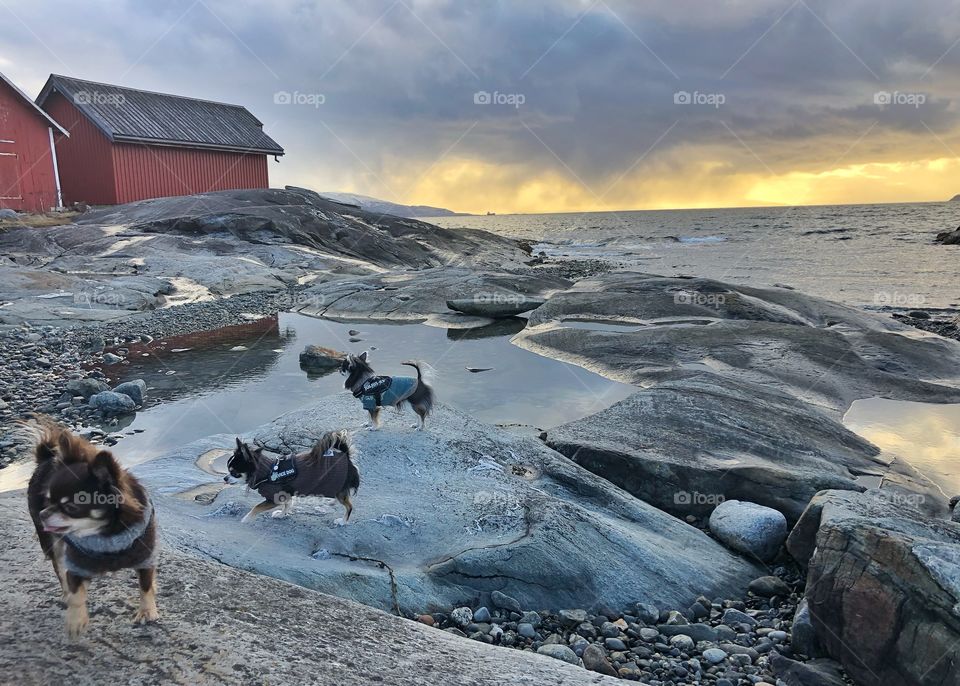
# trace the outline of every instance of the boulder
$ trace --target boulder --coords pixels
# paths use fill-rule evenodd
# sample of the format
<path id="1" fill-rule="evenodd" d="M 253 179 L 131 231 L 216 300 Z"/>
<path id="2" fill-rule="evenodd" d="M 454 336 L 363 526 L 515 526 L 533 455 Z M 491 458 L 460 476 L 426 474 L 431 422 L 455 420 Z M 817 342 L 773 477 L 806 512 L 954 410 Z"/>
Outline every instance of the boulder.
<path id="1" fill-rule="evenodd" d="M 0 208 L 0 220 L 14 220 L 18 218 L 18 214 L 15 210 L 8 208 Z"/>
<path id="2" fill-rule="evenodd" d="M 126 382 L 117 385 L 112 392 L 123 394 L 129 396 L 137 406 L 142 406 L 146 395 L 146 391 L 147 387 L 145 381 L 141 379 L 138 379 Z"/>
<path id="3" fill-rule="evenodd" d="M 878 449 L 817 408 L 788 395 L 757 384 L 702 373 L 682 380 L 666 381 L 640 391 L 602 411 L 547 431 L 546 444 L 583 466 L 642 499 L 675 514 L 705 516 L 722 500 L 747 499 L 782 511 L 795 522 L 815 493 L 828 488 L 862 490 L 855 480 L 855 473 L 880 473 L 885 468 Z"/>
<path id="4" fill-rule="evenodd" d="M 471 298 L 464 298 L 449 300 L 446 303 L 449 308 L 467 315 L 482 317 L 497 318 L 513 317 L 541 306 L 547 301 L 541 298 L 534 298 L 514 293 L 486 293 L 475 295 Z"/>
<path id="5" fill-rule="evenodd" d="M 93 378 L 87 378 L 68 381 L 66 385 L 66 392 L 73 396 L 82 396 L 85 400 L 89 400 L 93 395 L 110 390 L 109 386 L 101 380 Z"/>
<path id="6" fill-rule="evenodd" d="M 787 521 L 783 514 L 776 510 L 755 503 L 735 500 L 729 500 L 718 505 L 710 516 L 709 521 L 710 530 L 721 541 L 733 549 L 763 561 L 770 561 L 776 556 L 787 537 Z"/>
<path id="7" fill-rule="evenodd" d="M 960 228 L 941 232 L 937 234 L 934 241 L 946 245 L 953 245 L 960 244 Z"/>
<path id="8" fill-rule="evenodd" d="M 304 350 L 300 353 L 299 362 L 302 369 L 310 371 L 325 371 L 338 369 L 345 358 L 346 354 L 332 349 L 311 344 L 306 346 Z"/>
<path id="9" fill-rule="evenodd" d="M 306 499 L 284 520 L 262 516 L 242 527 L 237 519 L 261 499 L 238 484 L 221 490 L 211 506 L 177 494 L 220 481 L 195 465 L 198 457 L 212 450 L 233 451 L 235 435 L 220 435 L 197 441 L 133 468 L 152 491 L 167 541 L 224 562 L 380 607 L 420 613 L 423 608 L 486 604 L 505 609 L 542 608 L 624 607 L 636 600 L 637 589 L 644 589 L 645 599 L 664 607 L 687 607 L 701 594 L 736 598 L 761 571 L 755 564 L 732 553 L 697 529 L 634 498 L 544 446 L 541 441 L 487 425 L 440 403 L 423 432 L 410 430 L 410 415 L 386 413 L 382 430 L 371 432 L 350 393 L 327 396 L 319 406 L 287 414 L 243 437 L 280 450 L 306 449 L 327 429 L 352 430 L 361 482 L 350 527 L 336 526 L 341 508 Z"/>
<path id="10" fill-rule="evenodd" d="M 804 663 L 792 660 L 775 652 L 770 656 L 770 665 L 778 680 L 786 686 L 845 686 L 847 682 L 843 679 L 840 667 L 834 660 L 825 659 L 817 659 Z M 895 683 L 893 682 L 877 681 L 876 683 Z"/>
<path id="11" fill-rule="evenodd" d="M 747 589 L 758 596 L 765 597 L 769 597 L 778 596 L 785 597 L 790 595 L 791 590 L 788 584 L 778 577 L 774 576 L 763 576 L 751 582 Z"/>
<path id="12" fill-rule="evenodd" d="M 132 413 L 136 411 L 136 404 L 130 396 L 122 393 L 110 391 L 103 391 L 90 397 L 88 401 L 89 406 L 97 409 L 105 416 L 114 416 Z"/>
<path id="13" fill-rule="evenodd" d="M 578 665 L 580 660 L 571 648 L 564 645 L 556 644 L 548 644 L 540 646 L 537 650 L 538 654 L 547 656 L 574 665 Z"/>
<path id="14" fill-rule="evenodd" d="M 860 494 L 843 491 L 824 491 L 813 499 L 788 539 L 788 551 L 808 569 L 806 591 L 810 618 L 821 645 L 832 658 L 839 660 L 855 682 L 903 684 L 909 686 L 955 683 L 960 653 L 960 526 L 945 519 L 925 516 L 913 500 L 875 491 Z"/>

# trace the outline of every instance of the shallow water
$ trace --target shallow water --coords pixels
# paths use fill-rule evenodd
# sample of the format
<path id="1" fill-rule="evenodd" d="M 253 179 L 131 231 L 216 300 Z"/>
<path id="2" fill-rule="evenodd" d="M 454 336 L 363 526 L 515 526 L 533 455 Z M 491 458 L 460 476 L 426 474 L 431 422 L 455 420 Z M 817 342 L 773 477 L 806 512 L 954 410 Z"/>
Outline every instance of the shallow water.
<path id="1" fill-rule="evenodd" d="M 371 351 L 371 360 L 378 374 L 415 375 L 414 370 L 399 363 L 410 358 L 427 362 L 434 370 L 431 382 L 439 401 L 458 408 L 485 422 L 549 428 L 597 412 L 637 391 L 634 387 L 607 379 L 576 366 L 538 355 L 510 344 L 510 337 L 525 325 L 523 320 L 505 320 L 480 329 L 450 330 L 420 324 L 344 323 L 285 313 L 247 325 L 155 341 L 147 346 L 130 349 L 129 364 L 103 368 L 113 382 L 141 378 L 148 384 L 148 407 L 111 431 L 126 434 L 115 449 L 127 465 L 139 463 L 194 440 L 216 433 L 244 433 L 289 411 L 322 403 L 323 397 L 343 391 L 343 377 L 337 372 L 310 376 L 299 367 L 299 354 L 308 343 L 350 352 Z M 22 486 L 27 468 L 15 465 L 0 472 L 0 490 Z M 360 331 L 361 342 L 350 342 L 350 330 Z M 357 402 L 358 418 L 367 416 Z M 490 368 L 481 372 L 470 372 L 467 368 Z M 412 426 L 416 415 L 406 410 Z"/>
<path id="2" fill-rule="evenodd" d="M 960 291 L 955 276 L 960 247 L 933 244 L 935 233 L 956 227 L 960 221 L 960 202 L 873 205 L 605 212 L 528 215 L 462 216 L 427 219 L 441 226 L 479 228 L 536 242 L 535 250 L 554 256 L 613 260 L 647 272 L 670 276 L 688 274 L 755 286 L 786 284 L 805 292 L 852 305 L 903 309 L 960 307 Z"/>
<path id="3" fill-rule="evenodd" d="M 856 400 L 842 419 L 846 426 L 876 445 L 887 455 L 902 458 L 943 489 L 948 497 L 960 493 L 960 404 L 936 404 L 875 398 Z"/>

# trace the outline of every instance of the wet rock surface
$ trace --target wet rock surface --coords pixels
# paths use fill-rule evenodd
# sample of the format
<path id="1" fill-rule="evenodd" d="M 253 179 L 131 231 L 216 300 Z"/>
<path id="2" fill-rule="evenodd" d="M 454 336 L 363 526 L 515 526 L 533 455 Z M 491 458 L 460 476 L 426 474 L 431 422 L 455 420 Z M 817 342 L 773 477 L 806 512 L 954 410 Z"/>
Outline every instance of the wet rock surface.
<path id="1" fill-rule="evenodd" d="M 306 449 L 327 429 L 353 429 L 361 480 L 350 525 L 336 526 L 341 508 L 305 498 L 290 517 L 280 520 L 265 516 L 242 526 L 238 519 L 261 498 L 238 485 L 220 490 L 211 504 L 202 504 L 178 495 L 200 486 L 224 484 L 194 465 L 199 456 L 212 450 L 233 451 L 234 436 L 215 436 L 135 467 L 134 472 L 152 489 L 169 541 L 229 564 L 334 593 L 385 609 L 419 612 L 426 606 L 448 607 L 490 593 L 490 608 L 591 606 L 601 602 L 619 605 L 635 600 L 636 589 L 644 588 L 652 602 L 687 607 L 699 594 L 738 595 L 761 570 L 752 562 L 736 556 L 695 528 L 631 497 L 534 440 L 491 427 L 441 405 L 423 432 L 412 430 L 413 414 L 385 413 L 385 427 L 378 432 L 365 429 L 366 413 L 349 393 L 328 397 L 321 406 L 283 416 L 246 436 L 278 450 Z"/>

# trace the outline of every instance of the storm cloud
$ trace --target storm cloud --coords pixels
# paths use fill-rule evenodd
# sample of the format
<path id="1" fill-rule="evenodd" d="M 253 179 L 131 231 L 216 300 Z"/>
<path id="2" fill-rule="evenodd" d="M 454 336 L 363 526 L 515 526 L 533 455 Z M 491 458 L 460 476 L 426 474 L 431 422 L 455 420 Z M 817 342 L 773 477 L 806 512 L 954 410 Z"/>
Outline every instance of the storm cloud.
<path id="1" fill-rule="evenodd" d="M 362 0 L 350 2 L 179 0 L 163 3 L 0 2 L 0 70 L 35 95 L 50 72 L 142 88 L 244 104 L 288 152 L 271 170 L 271 182 L 359 192 L 402 202 L 440 204 L 463 210 L 536 211 L 807 202 L 937 200 L 950 190 L 959 144 L 956 95 L 960 82 L 960 6 L 949 0 L 896 1 L 743 0 L 735 3 L 680 0 L 637 3 L 624 0 L 529 0 L 514 3 L 465 0 Z"/>

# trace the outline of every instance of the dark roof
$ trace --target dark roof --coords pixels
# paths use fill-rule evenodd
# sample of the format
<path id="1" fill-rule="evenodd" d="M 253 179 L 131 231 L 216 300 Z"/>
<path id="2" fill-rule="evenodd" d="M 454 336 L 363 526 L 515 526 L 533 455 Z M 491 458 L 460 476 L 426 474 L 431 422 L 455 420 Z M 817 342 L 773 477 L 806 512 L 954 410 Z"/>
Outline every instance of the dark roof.
<path id="1" fill-rule="evenodd" d="M 18 96 L 22 98 L 24 102 L 38 113 L 60 132 L 64 135 L 69 136 L 69 133 L 46 112 L 39 107 L 14 83 L 2 73 L 0 73 L 0 80 L 8 85 Z"/>
<path id="2" fill-rule="evenodd" d="M 241 106 L 158 93 L 87 81 L 52 74 L 37 99 L 41 108 L 53 92 L 59 92 L 75 106 L 112 141 L 176 146 L 283 155 L 285 150 L 262 131 L 262 123 L 245 108 Z"/>

